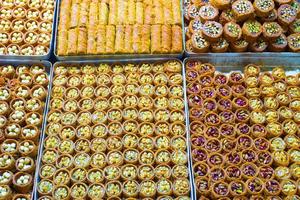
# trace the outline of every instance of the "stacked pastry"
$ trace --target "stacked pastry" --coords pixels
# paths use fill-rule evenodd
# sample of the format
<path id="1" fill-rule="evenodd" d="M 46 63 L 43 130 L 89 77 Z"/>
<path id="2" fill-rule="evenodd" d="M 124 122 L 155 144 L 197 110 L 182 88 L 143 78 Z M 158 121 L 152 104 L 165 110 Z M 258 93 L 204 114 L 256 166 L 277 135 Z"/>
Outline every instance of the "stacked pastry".
<path id="1" fill-rule="evenodd" d="M 182 27 L 180 0 L 152 0 L 148 1 L 126 0 L 62 0 L 60 6 L 57 45 L 57 55 L 78 55 L 113 54 L 141 54 L 178 53 L 182 51 Z"/>
<path id="2" fill-rule="evenodd" d="M 262 52 L 266 51 L 279 52 L 285 51 L 300 52 L 300 5 L 298 1 L 294 0 L 253 0 L 255 1 L 243 0 L 232 1 L 226 0 L 212 0 L 208 3 L 201 0 L 185 0 L 184 4 L 186 32 L 186 50 L 189 52 L 199 53 L 212 52 L 220 53 L 227 52 L 244 52 L 248 51 L 255 52 Z"/>
<path id="3" fill-rule="evenodd" d="M 186 65 L 188 103 L 190 108 L 189 112 L 193 167 L 197 194 L 200 199 L 218 198 L 233 199 L 265 199 L 265 197 L 272 199 L 281 199 L 281 197 L 289 197 L 300 198 L 295 194 L 299 194 L 299 162 L 300 156 L 298 118 L 298 99 L 300 92 L 298 76 L 286 76 L 283 68 L 276 68 L 271 72 L 260 72 L 260 68 L 254 65 L 246 65 L 244 75 L 240 72 L 233 72 L 226 74 L 216 71 L 213 65 L 195 60 L 189 60 Z"/>
<path id="4" fill-rule="evenodd" d="M 30 200 L 34 181 L 34 175 L 36 167 L 36 159 L 38 151 L 40 131 L 42 126 L 43 118 L 44 102 L 47 96 L 48 76 L 45 71 L 44 66 L 38 64 L 29 66 L 21 65 L 16 68 L 11 65 L 5 65 L 0 67 L 0 72 L 1 76 L 0 81 L 0 163 L 0 199 L 11 200 L 11 199 L 20 200 Z"/>
<path id="5" fill-rule="evenodd" d="M 171 60 L 166 62 L 133 64 L 133 63 L 111 65 L 103 63 L 95 65 L 91 64 L 84 64 L 73 66 L 62 64 L 55 68 L 49 113 L 47 119 L 46 135 L 39 173 L 41 179 L 37 187 L 40 198 L 44 200 L 57 199 L 132 199 L 189 199 L 190 186 L 188 175 L 188 157 L 186 151 L 184 104 L 181 72 L 182 68 L 181 63 L 175 60 Z"/>
<path id="6" fill-rule="evenodd" d="M 0 55 L 24 55 L 28 56 L 35 55 L 46 55 L 49 50 L 52 30 L 52 26 L 54 13 L 55 0 L 44 0 L 46 1 L 38 0 L 20 0 L 14 1 L 8 0 L 4 0 L 0 2 Z"/>

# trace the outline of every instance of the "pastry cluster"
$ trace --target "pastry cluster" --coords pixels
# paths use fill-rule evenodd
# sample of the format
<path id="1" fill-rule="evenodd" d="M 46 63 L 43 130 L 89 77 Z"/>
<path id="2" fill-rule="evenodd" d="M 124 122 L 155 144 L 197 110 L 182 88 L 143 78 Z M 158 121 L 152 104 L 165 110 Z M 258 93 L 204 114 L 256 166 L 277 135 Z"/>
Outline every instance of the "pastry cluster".
<path id="1" fill-rule="evenodd" d="M 38 151 L 40 131 L 42 126 L 44 106 L 47 94 L 48 76 L 43 65 L 37 64 L 30 65 L 21 65 L 17 67 L 10 65 L 2 65 L 0 68 L 0 199 L 11 200 L 11 199 L 20 200 L 31 200 L 31 193 L 33 189 L 34 177 L 36 166 L 36 159 Z"/>
<path id="2" fill-rule="evenodd" d="M 261 72 L 258 66 L 251 64 L 245 67 L 244 73 L 235 71 L 228 74 L 217 71 L 213 65 L 195 60 L 189 60 L 186 64 L 186 73 L 190 123 L 190 129 L 193 167 L 196 189 L 198 197 L 215 198 L 231 197 L 235 199 L 246 199 L 251 196 L 251 199 L 259 199 L 263 193 L 269 198 L 281 199 L 281 197 L 290 197 L 299 198 L 299 176 L 300 167 L 299 162 L 300 157 L 298 119 L 300 105 L 299 98 L 300 92 L 298 76 L 287 76 L 283 68 L 278 67 L 269 72 Z"/>
<path id="3" fill-rule="evenodd" d="M 61 0 L 57 43 L 57 55 L 79 55 L 112 54 L 147 54 L 180 53 L 182 50 L 182 26 L 180 0 L 151 0 L 147 1 L 127 0 Z"/>
<path id="4" fill-rule="evenodd" d="M 25 56 L 40 55 L 45 55 L 48 53 L 50 45 L 55 4 L 55 0 L 2 0 L 0 3 L 0 55 L 21 55 Z"/>
<path id="5" fill-rule="evenodd" d="M 186 29 L 186 51 L 192 53 L 199 53 L 212 52 L 216 53 L 231 52 L 263 52 L 267 51 L 276 52 L 289 51 L 296 52 L 300 52 L 300 3 L 296 0 L 256 0 L 252 1 L 246 0 L 239 0 L 235 1 L 225 0 L 212 0 L 207 3 L 201 0 L 184 0 L 184 13 Z"/>
<path id="6" fill-rule="evenodd" d="M 40 160 L 42 164 L 39 173 L 41 179 L 37 187 L 38 192 L 41 199 L 99 199 L 139 198 L 162 199 L 189 199 L 190 193 L 187 147 L 185 136 L 185 119 L 184 110 L 182 69 L 181 62 L 176 60 L 155 63 L 95 64 L 70 65 L 62 63 L 54 68 L 53 84 L 44 142 L 44 150 Z"/>

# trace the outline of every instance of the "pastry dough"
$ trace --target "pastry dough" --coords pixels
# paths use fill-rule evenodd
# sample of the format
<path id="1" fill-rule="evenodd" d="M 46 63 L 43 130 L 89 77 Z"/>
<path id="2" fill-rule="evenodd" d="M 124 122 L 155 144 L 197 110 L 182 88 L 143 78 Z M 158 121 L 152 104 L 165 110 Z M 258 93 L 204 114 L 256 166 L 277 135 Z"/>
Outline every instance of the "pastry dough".
<path id="1" fill-rule="evenodd" d="M 161 25 L 152 25 L 151 28 L 151 53 L 161 53 Z"/>
<path id="2" fill-rule="evenodd" d="M 166 53 L 171 51 L 172 39 L 172 30 L 171 25 L 162 25 L 162 31 L 161 29 L 162 33 L 161 32 L 162 36 L 162 53 Z"/>
<path id="3" fill-rule="evenodd" d="M 106 29 L 105 25 L 98 25 L 97 30 L 97 44 L 96 46 L 97 54 L 104 54 L 106 49 L 106 43 L 105 45 L 106 37 Z"/>
<path id="4" fill-rule="evenodd" d="M 107 54 L 111 54 L 115 52 L 114 45 L 115 47 L 115 26 L 113 25 L 107 25 L 106 28 L 106 52 Z"/>
<path id="5" fill-rule="evenodd" d="M 68 31 L 66 30 L 60 30 L 58 34 L 58 39 L 57 43 L 58 45 L 57 47 L 58 51 L 58 55 L 65 55 L 67 54 L 68 44 Z"/>
<path id="6" fill-rule="evenodd" d="M 80 5 L 80 9 L 79 24 L 80 27 L 87 27 L 88 22 L 88 18 L 89 12 L 88 14 L 89 4 L 90 0 L 83 0 Z"/>
<path id="7" fill-rule="evenodd" d="M 128 25 L 125 26 L 124 41 L 124 51 L 129 53 L 133 53 L 133 41 L 132 37 L 133 27 L 134 26 Z"/>
<path id="8" fill-rule="evenodd" d="M 82 28 L 80 27 L 78 31 L 78 42 L 77 53 L 81 55 L 82 54 L 86 54 L 87 48 L 87 30 L 86 28 Z"/>
<path id="9" fill-rule="evenodd" d="M 88 34 L 87 38 L 88 36 L 87 47 L 87 54 L 96 54 L 96 27 L 90 27 L 88 30 Z M 79 39 L 79 43 L 81 42 Z"/>
<path id="10" fill-rule="evenodd" d="M 126 22 L 126 24 L 130 24 L 131 25 L 135 24 L 136 9 L 136 5 L 135 0 L 128 0 L 128 18 Z"/>
<path id="11" fill-rule="evenodd" d="M 180 0 L 172 0 L 172 7 L 173 19 L 173 23 L 179 25 L 183 24 L 182 23 L 181 14 L 180 4 Z"/>
<path id="12" fill-rule="evenodd" d="M 117 21 L 117 0 L 110 0 L 109 5 L 109 24 L 115 25 Z"/>
<path id="13" fill-rule="evenodd" d="M 136 24 L 143 24 L 144 16 L 144 6 L 142 2 L 137 2 L 136 5 L 136 16 L 135 20 Z"/>
<path id="14" fill-rule="evenodd" d="M 78 3 L 74 3 L 73 1 L 71 8 L 70 26 L 69 28 L 74 28 L 78 26 L 79 16 L 78 12 L 79 13 L 80 4 Z"/>
<path id="15" fill-rule="evenodd" d="M 108 4 L 104 2 L 101 2 L 99 6 L 99 23 L 100 25 L 104 25 L 108 24 L 108 20 L 109 12 Z"/>
<path id="16" fill-rule="evenodd" d="M 122 25 L 117 25 L 116 28 L 116 32 L 115 47 L 115 52 L 118 53 L 124 53 L 124 26 Z"/>
<path id="17" fill-rule="evenodd" d="M 150 53 L 150 34 L 151 30 L 150 25 L 142 25 L 141 28 L 141 37 L 142 35 L 141 44 L 141 53 Z"/>
<path id="18" fill-rule="evenodd" d="M 72 55 L 76 54 L 77 52 L 77 45 L 78 29 L 76 28 L 72 29 L 71 28 L 68 32 L 68 45 L 67 54 Z"/>
<path id="19" fill-rule="evenodd" d="M 135 25 L 133 26 L 132 39 L 132 45 L 133 51 L 134 53 L 138 53 L 140 51 L 141 47 L 141 25 Z"/>
<path id="20" fill-rule="evenodd" d="M 172 28 L 172 48 L 171 52 L 176 53 L 181 52 L 182 50 L 182 28 L 178 25 L 173 25 Z"/>

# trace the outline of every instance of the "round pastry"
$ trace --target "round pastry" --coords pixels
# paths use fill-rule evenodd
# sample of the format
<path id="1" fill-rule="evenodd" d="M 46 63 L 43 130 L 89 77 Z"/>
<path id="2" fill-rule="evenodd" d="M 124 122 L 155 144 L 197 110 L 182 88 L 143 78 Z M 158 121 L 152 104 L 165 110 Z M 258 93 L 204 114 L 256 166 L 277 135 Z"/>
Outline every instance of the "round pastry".
<path id="1" fill-rule="evenodd" d="M 300 50 L 300 33 L 295 33 L 290 35 L 289 35 L 287 39 L 288 43 L 288 47 L 289 47 L 291 51 L 295 52 L 299 52 Z"/>
<path id="2" fill-rule="evenodd" d="M 217 20 L 219 13 L 218 9 L 211 5 L 207 4 L 208 5 L 202 5 L 204 6 L 200 7 L 199 12 L 199 16 L 202 22 L 210 21 L 214 21 Z"/>
<path id="3" fill-rule="evenodd" d="M 239 0 L 232 3 L 232 11 L 234 15 L 236 20 L 239 21 L 245 21 L 246 19 L 251 18 L 254 13 L 254 9 L 252 3 L 250 1 L 246 0 Z"/>
<path id="4" fill-rule="evenodd" d="M 208 52 L 210 44 L 202 35 L 201 33 L 197 32 L 193 34 L 192 37 L 191 41 L 194 52 L 199 53 L 203 53 Z"/>
<path id="5" fill-rule="evenodd" d="M 229 43 L 224 38 L 220 38 L 217 42 L 211 44 L 211 51 L 215 53 L 223 53 L 227 51 L 229 46 Z"/>
<path id="6" fill-rule="evenodd" d="M 287 4 L 282 4 L 278 9 L 278 21 L 281 25 L 286 26 L 290 25 L 296 18 L 297 17 L 297 13 L 296 9 L 294 9 L 291 5 Z"/>
<path id="7" fill-rule="evenodd" d="M 221 24 L 215 21 L 208 21 L 203 24 L 202 33 L 204 38 L 211 42 L 217 42 L 220 37 L 222 36 L 223 32 L 223 28 Z"/>
<path id="8" fill-rule="evenodd" d="M 261 37 L 257 39 L 257 41 L 250 45 L 250 49 L 255 52 L 262 52 L 266 50 L 268 46 L 268 43 Z"/>
<path id="9" fill-rule="evenodd" d="M 229 9 L 222 11 L 222 12 L 219 18 L 219 22 L 223 25 L 231 21 L 234 22 L 235 22 L 235 19 L 233 13 L 231 9 Z"/>
<path id="10" fill-rule="evenodd" d="M 249 44 L 246 40 L 242 39 L 235 41 L 234 42 L 230 44 L 230 47 L 233 52 L 245 52 L 247 49 Z"/>
<path id="11" fill-rule="evenodd" d="M 260 23 L 258 21 L 254 20 L 248 20 L 243 24 L 242 29 L 242 31 L 244 39 L 248 42 L 253 42 L 257 40 L 262 32 L 262 27 Z"/>
<path id="12" fill-rule="evenodd" d="M 224 10 L 229 8 L 230 6 L 231 1 L 229 0 L 211 0 L 210 3 L 215 7 L 221 10 Z"/>
<path id="13" fill-rule="evenodd" d="M 224 25 L 224 36 L 226 40 L 230 42 L 234 42 L 240 39 L 242 34 L 242 31 L 239 25 L 234 22 L 229 22 Z"/>
<path id="14" fill-rule="evenodd" d="M 283 34 L 282 34 L 272 42 L 269 43 L 268 49 L 271 51 L 276 52 L 280 52 L 285 51 L 286 48 L 288 44 L 286 36 Z"/>
<path id="15" fill-rule="evenodd" d="M 265 22 L 262 27 L 262 29 L 263 35 L 265 39 L 274 41 L 275 40 L 282 34 L 282 29 L 280 25 L 276 22 Z"/>
<path id="16" fill-rule="evenodd" d="M 253 5 L 256 15 L 260 17 L 265 17 L 269 16 L 273 9 L 274 9 L 275 5 L 273 0 L 255 0 L 253 3 Z"/>

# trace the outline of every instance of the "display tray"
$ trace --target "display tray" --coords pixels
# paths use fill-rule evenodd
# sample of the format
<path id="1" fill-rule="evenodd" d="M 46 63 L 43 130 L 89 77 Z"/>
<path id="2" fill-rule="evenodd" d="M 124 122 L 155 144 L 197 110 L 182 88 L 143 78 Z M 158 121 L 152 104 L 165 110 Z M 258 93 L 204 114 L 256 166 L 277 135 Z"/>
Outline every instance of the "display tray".
<path id="1" fill-rule="evenodd" d="M 32 173 L 34 175 L 33 180 L 33 185 L 31 189 L 29 189 L 31 192 L 31 197 L 30 199 L 33 200 L 35 199 L 34 190 L 35 192 L 36 183 L 37 171 L 39 163 L 37 161 L 39 157 L 40 153 L 40 146 L 42 143 L 43 134 L 44 126 L 43 122 L 45 121 L 46 111 L 47 113 L 48 97 L 48 92 L 50 89 L 50 81 L 51 83 L 50 74 L 52 66 L 51 62 L 46 61 L 42 61 L 22 60 L 9 60 L 5 59 L 5 60 L 0 59 L 0 62 L 1 66 L 7 65 L 11 65 L 15 67 L 20 66 L 25 66 L 29 68 L 30 66 L 35 64 L 45 66 L 45 70 L 48 75 L 48 80 L 49 82 L 46 87 L 47 91 L 46 97 L 44 101 L 40 100 L 42 101 L 40 102 L 44 104 L 43 111 L 41 111 L 42 119 L 42 124 L 40 129 L 40 133 L 39 137 L 36 142 L 37 153 L 36 158 L 32 157 L 33 161 L 34 159 L 35 168 Z M 15 159 L 16 159 L 22 156 L 17 156 Z M 22 125 L 21 128 L 24 128 L 24 125 Z M 28 198 L 29 199 L 28 195 L 26 198 Z M 0 171 L 3 172 L 3 170 Z"/>
<path id="2" fill-rule="evenodd" d="M 156 59 L 129 59 L 107 60 L 102 60 L 80 61 L 70 61 L 56 62 L 53 67 L 51 73 L 51 80 L 54 80 L 55 74 L 55 69 L 60 66 L 67 66 L 67 68 L 73 66 L 81 66 L 85 64 L 97 66 L 97 64 L 106 64 L 113 65 L 109 67 L 110 71 L 114 65 L 131 64 L 141 64 L 145 63 L 149 64 L 162 63 L 173 60 L 180 62 L 181 67 L 183 63 L 179 60 L 175 59 L 157 58 L 154 58 Z M 42 154 L 43 156 L 45 150 L 50 150 L 45 147 L 45 141 L 46 133 L 45 133 L 49 123 L 45 119 L 44 125 L 45 129 L 43 129 L 43 135 L 40 152 L 41 152 L 38 162 L 41 164 L 37 166 L 37 187 L 35 187 L 35 198 L 38 199 L 41 197 L 38 190 L 38 183 L 42 180 L 48 180 L 46 179 L 42 179 L 40 176 L 40 172 L 39 174 L 42 164 Z M 190 155 L 188 137 L 189 137 L 187 133 L 187 129 L 185 126 L 184 132 L 182 136 L 186 139 L 186 144 L 185 142 L 186 149 L 185 151 L 188 157 L 187 158 L 187 163 L 185 164 L 184 165 L 188 171 L 188 175 L 187 180 L 189 180 L 189 184 L 190 190 L 188 194 L 186 194 L 187 197 L 188 195 L 191 199 L 193 195 L 192 180 L 192 175 L 190 169 L 191 168 L 190 163 Z M 50 111 L 51 100 L 53 85 L 53 81 L 51 81 L 50 92 L 49 91 L 47 112 L 46 116 L 49 116 L 48 115 Z M 182 66 L 181 68 L 181 73 L 177 72 L 178 73 L 182 75 L 183 79 L 182 85 L 179 86 L 181 86 L 183 90 L 185 90 L 184 72 Z M 107 181 L 106 176 L 99 184 L 102 185 L 109 183 L 109 178 Z M 136 180 L 138 184 L 142 184 L 142 178 L 141 180 L 139 174 L 138 177 L 137 177 L 132 180 Z M 183 93 L 182 95 L 183 101 L 186 102 L 186 96 L 184 95 L 184 91 L 182 91 Z M 188 110 L 187 109 L 185 102 L 184 105 L 183 111 L 184 111 Z M 122 151 L 120 150 L 122 153 L 129 147 L 125 146 Z M 154 142 L 155 141 L 154 137 L 155 139 L 157 133 L 153 133 L 155 134 L 152 137 Z M 80 181 L 77 183 L 89 183 L 91 184 L 93 182 L 86 182 L 88 181 L 80 182 Z M 41 196 L 52 196 L 52 193 L 43 195 Z M 99 170 L 104 172 L 104 167 L 100 167 Z M 99 85 L 97 82 L 93 87 L 97 88 Z M 186 121 L 181 123 L 183 124 L 181 125 L 186 125 L 186 123 L 187 119 L 183 119 Z M 138 161 L 136 165 L 137 167 L 141 166 Z M 120 182 L 121 178 L 120 178 L 118 179 L 112 179 Z M 157 180 L 155 182 L 159 181 L 156 176 L 153 180 Z M 106 151 L 105 150 L 103 155 L 108 155 Z M 137 110 L 144 110 L 140 108 L 142 107 L 138 107 Z M 123 177 L 123 174 L 120 175 L 124 178 L 122 180 L 127 180 L 127 179 Z M 141 148 L 139 145 L 138 149 L 142 152 Z M 174 147 L 169 147 L 170 152 L 172 152 L 171 148 L 173 148 Z M 89 167 L 88 166 L 87 171 L 93 168 Z M 177 179 L 169 177 L 171 181 L 172 179 L 176 180 Z M 157 164 L 153 164 L 154 167 L 159 165 Z M 142 122 L 140 118 L 138 123 Z M 92 133 L 92 137 L 97 138 L 94 137 L 94 133 Z M 139 82 L 136 86 L 140 86 Z M 78 111 L 74 111 L 75 113 L 79 113 Z M 126 165 L 127 167 L 128 163 L 126 160 Z M 122 185 L 123 185 L 124 181 L 121 181 Z M 107 122 L 103 122 L 107 127 L 106 123 Z M 124 136 L 122 140 L 124 143 Z M 108 122 L 112 120 L 108 119 Z M 92 152 L 96 152 L 93 150 L 92 148 Z M 73 167 L 69 170 L 71 170 L 75 167 Z M 87 173 L 87 179 L 89 177 Z M 103 189 L 99 189 L 100 192 Z M 104 192 L 106 192 L 106 189 L 104 189 Z M 123 196 L 121 197 L 124 197 L 124 193 L 123 191 Z M 158 195 L 162 197 L 162 194 Z M 105 198 L 109 198 L 106 196 L 105 194 Z M 76 140 L 75 138 L 74 142 L 74 144 Z M 150 71 L 152 70 L 149 67 Z M 93 109 L 90 111 L 93 112 Z M 126 132 L 123 134 L 126 135 Z M 122 138 L 122 135 L 119 137 Z M 71 155 L 74 156 L 74 153 Z M 173 165 L 170 166 L 173 168 Z M 155 150 L 156 146 L 154 146 Z M 156 151 L 152 149 L 154 152 Z M 91 152 L 89 154 L 93 155 L 91 153 Z M 109 163 L 107 166 L 110 165 Z M 77 151 L 76 148 L 75 151 Z M 148 180 L 147 177 L 146 180 Z M 150 72 L 153 73 L 155 72 Z M 121 74 L 123 73 L 118 73 Z M 170 124 L 172 123 L 171 121 Z M 171 139 L 171 134 L 170 137 Z M 158 151 L 157 149 L 156 152 Z M 124 162 L 123 165 L 125 164 Z M 96 184 L 98 183 L 93 183 Z M 172 197 L 172 192 L 171 195 Z"/>
<path id="3" fill-rule="evenodd" d="M 223 74 L 228 77 L 232 72 L 236 72 L 244 74 L 244 67 L 250 64 L 256 65 L 260 67 L 260 72 L 265 73 L 272 72 L 273 68 L 280 67 L 285 70 L 286 76 L 294 76 L 300 74 L 300 64 L 299 60 L 293 58 L 271 57 L 251 57 L 241 56 L 233 58 L 233 57 L 222 56 L 212 57 L 202 56 L 193 57 L 187 58 L 183 61 L 184 73 L 186 78 L 186 65 L 189 61 L 195 61 L 199 62 L 203 64 L 208 63 L 212 64 L 215 68 L 215 74 Z M 190 169 L 192 174 L 193 180 L 193 196 L 195 200 L 205 198 L 201 194 L 197 192 L 196 179 L 195 173 L 193 167 L 194 164 L 199 162 L 195 162 L 192 155 L 193 149 L 198 148 L 194 147 L 192 150 L 192 142 L 190 139 L 189 143 L 191 148 L 190 151 L 190 161 L 192 168 Z M 186 89 L 185 93 L 187 101 L 186 104 L 186 120 L 188 132 L 188 138 L 191 139 L 192 138 L 191 131 L 191 121 L 195 121 L 190 118 L 190 110 L 194 107 L 189 106 L 188 93 Z M 273 162 L 271 166 L 275 171 L 275 168 L 283 165 L 276 163 L 272 159 Z M 277 178 L 272 180 L 277 180 L 280 184 L 283 179 L 279 178 L 275 175 Z M 210 197 L 211 191 L 210 189 L 209 193 L 203 193 L 206 197 Z M 260 136 L 262 138 L 266 138 L 269 142 L 271 137 L 276 138 L 274 136 L 270 137 Z M 284 139 L 286 141 L 285 135 L 275 136 Z M 289 166 L 293 165 L 294 161 L 289 163 L 288 167 Z M 229 196 L 221 196 L 224 197 L 231 198 L 231 192 Z M 288 148 L 283 151 L 287 152 L 291 147 Z M 291 176 L 291 180 L 295 181 L 295 184 L 297 184 L 295 180 Z M 273 153 L 274 149 L 269 150 L 269 152 Z M 199 134 L 202 136 L 206 138 L 206 135 Z M 225 171 L 225 166 L 221 168 Z M 201 175 L 197 177 L 201 180 Z M 188 80 L 186 79 L 186 84 L 188 84 Z M 204 107 L 197 106 L 201 109 Z M 241 180 L 246 180 L 249 178 L 245 179 L 244 178 Z M 208 161 L 204 161 L 205 164 Z M 277 173 L 280 173 L 279 169 Z M 299 194 L 299 190 L 298 192 L 295 194 Z M 211 184 L 209 188 L 212 186 Z"/>
<path id="4" fill-rule="evenodd" d="M 54 36 L 55 32 L 55 27 L 56 21 L 55 23 L 57 11 L 57 6 L 58 4 L 56 0 L 55 1 L 54 9 L 53 11 L 54 15 L 53 16 L 52 27 L 50 43 L 48 47 L 48 51 L 47 54 L 43 55 L 34 55 L 30 56 L 20 55 L 0 55 L 0 59 L 18 60 L 48 60 L 50 57 L 53 51 L 54 42 L 55 38 Z"/>
<path id="5" fill-rule="evenodd" d="M 183 36 L 184 40 L 184 55 L 187 57 L 196 57 L 200 56 L 201 57 L 205 56 L 212 57 L 216 57 L 220 56 L 220 57 L 224 56 L 229 57 L 237 57 L 241 56 L 246 57 L 274 57 L 278 56 L 291 57 L 295 57 L 299 56 L 299 52 L 293 52 L 288 50 L 288 45 L 285 49 L 285 51 L 277 52 L 266 50 L 262 52 L 252 52 L 248 50 L 244 52 L 230 52 L 230 51 L 222 53 L 213 53 L 209 48 L 209 51 L 205 53 L 199 53 L 191 52 L 187 51 L 186 44 L 187 40 L 188 41 L 187 37 L 188 38 L 187 34 L 189 27 L 189 23 L 194 19 L 191 19 L 187 20 L 183 15 L 184 27 L 185 31 Z M 220 23 L 221 13 L 227 9 L 225 9 L 220 10 L 219 8 L 218 12 L 218 16 L 216 19 L 212 19 L 211 21 L 215 21 Z M 184 11 L 187 6 L 189 1 L 189 0 L 181 0 L 183 1 L 183 5 L 182 7 Z M 199 2 L 201 3 L 199 4 L 204 3 L 209 5 L 209 0 L 203 0 Z M 286 37 L 288 37 L 288 35 L 293 34 L 287 30 Z M 296 19 L 297 20 L 299 20 L 299 14 Z M 242 22 L 238 22 L 238 24 L 243 23 L 243 20 Z M 223 23 L 222 21 L 223 25 L 222 26 L 224 27 L 225 22 Z M 224 31 L 222 37 L 224 38 Z M 299 0 L 295 0 L 299 2 L 300 2 Z M 262 36 L 264 34 L 261 34 L 261 38 Z M 275 8 L 278 5 L 276 4 Z M 203 20 L 206 21 L 210 21 L 208 20 Z M 279 20 L 275 20 L 276 22 Z M 260 23 L 263 24 L 263 22 Z M 230 44 L 229 47 L 230 49 Z"/>
<path id="6" fill-rule="evenodd" d="M 62 56 L 57 54 L 57 49 L 58 29 L 59 21 L 60 9 L 60 5 L 62 0 L 56 0 L 58 1 L 57 12 L 55 23 L 55 30 L 54 35 L 55 33 L 55 38 L 53 42 L 54 44 L 54 54 L 58 61 L 70 61 L 74 60 L 78 61 L 83 60 L 87 60 L 108 59 L 112 58 L 121 59 L 125 59 L 154 58 L 161 58 L 165 57 L 174 58 L 182 58 L 182 57 L 184 53 L 185 45 L 185 40 L 183 36 L 182 39 L 183 48 L 182 46 L 182 52 L 173 54 L 172 53 L 168 54 L 169 53 L 163 54 L 115 54 L 117 53 L 111 54 L 91 55 L 76 55 Z M 182 7 L 182 0 L 180 0 L 181 9 L 182 27 L 182 33 L 184 37 L 184 26 L 183 19 L 184 19 Z"/>

